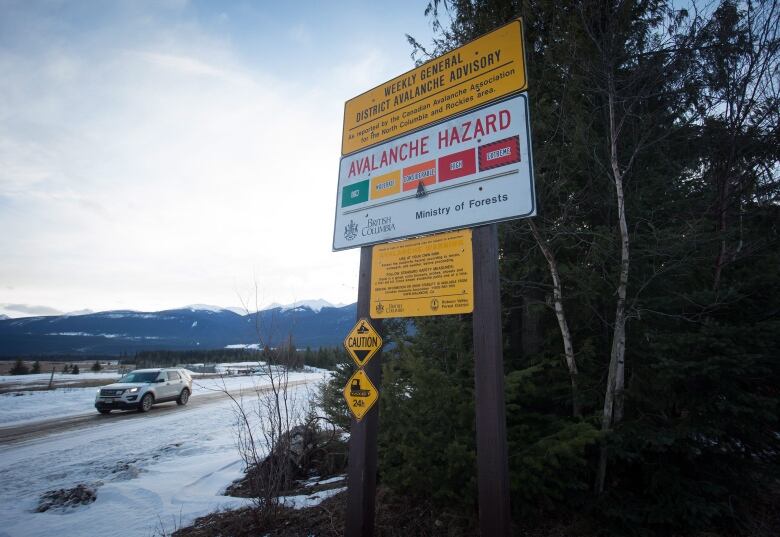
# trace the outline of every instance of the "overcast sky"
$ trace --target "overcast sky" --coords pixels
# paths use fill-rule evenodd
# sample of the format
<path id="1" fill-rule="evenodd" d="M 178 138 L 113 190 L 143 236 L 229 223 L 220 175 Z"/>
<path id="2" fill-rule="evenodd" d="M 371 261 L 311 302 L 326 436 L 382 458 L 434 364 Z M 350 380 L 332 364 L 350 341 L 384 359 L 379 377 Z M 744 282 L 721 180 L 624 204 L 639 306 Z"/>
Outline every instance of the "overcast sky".
<path id="1" fill-rule="evenodd" d="M 331 253 L 342 119 L 344 101 L 413 67 L 405 32 L 429 43 L 430 21 L 423 16 L 426 0 L 310 2 L 148 0 L 106 1 L 0 1 L 0 313 L 16 305 L 43 306 L 61 311 L 123 309 L 156 310 L 196 303 L 235 306 L 246 300 L 253 306 L 256 282 L 260 305 L 322 298 L 334 303 L 355 302 L 359 251 Z"/>

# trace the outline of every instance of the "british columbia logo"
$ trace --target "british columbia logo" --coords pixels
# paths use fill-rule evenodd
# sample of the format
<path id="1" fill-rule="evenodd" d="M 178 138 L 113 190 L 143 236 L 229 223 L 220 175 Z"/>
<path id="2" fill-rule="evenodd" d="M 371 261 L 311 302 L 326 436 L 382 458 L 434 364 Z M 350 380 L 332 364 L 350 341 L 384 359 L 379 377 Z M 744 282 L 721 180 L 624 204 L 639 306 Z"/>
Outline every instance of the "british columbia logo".
<path id="1" fill-rule="evenodd" d="M 350 222 L 345 228 L 344 236 L 346 240 L 351 241 L 357 237 L 358 225 L 351 219 Z"/>

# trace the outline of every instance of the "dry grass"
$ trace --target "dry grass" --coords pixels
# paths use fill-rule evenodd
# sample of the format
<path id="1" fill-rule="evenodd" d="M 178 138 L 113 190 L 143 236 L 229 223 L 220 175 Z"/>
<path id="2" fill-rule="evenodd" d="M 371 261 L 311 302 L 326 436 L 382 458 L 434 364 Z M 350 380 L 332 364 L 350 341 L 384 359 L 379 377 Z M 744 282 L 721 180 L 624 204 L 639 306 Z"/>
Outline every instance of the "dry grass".
<path id="1" fill-rule="evenodd" d="M 78 365 L 81 372 L 88 372 L 94 364 L 94 360 L 88 361 L 79 360 L 74 356 L 74 360 L 66 362 L 62 361 L 54 361 L 38 360 L 41 367 L 41 374 L 50 373 L 54 367 L 57 372 L 62 372 L 63 368 L 66 364 L 71 365 Z M 0 375 L 7 375 L 17 360 L 0 360 Z M 36 359 L 24 359 L 23 363 L 31 370 Z M 107 366 L 106 362 L 101 361 L 101 365 L 105 368 Z M 112 366 L 115 370 L 116 365 Z"/>

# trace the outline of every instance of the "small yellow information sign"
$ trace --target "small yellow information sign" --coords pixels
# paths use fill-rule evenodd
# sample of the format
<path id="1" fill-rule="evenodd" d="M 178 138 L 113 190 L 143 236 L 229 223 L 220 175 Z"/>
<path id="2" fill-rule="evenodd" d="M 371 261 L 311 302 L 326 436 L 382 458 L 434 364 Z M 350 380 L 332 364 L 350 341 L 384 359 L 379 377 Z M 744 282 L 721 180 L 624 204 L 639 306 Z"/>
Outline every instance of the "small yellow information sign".
<path id="1" fill-rule="evenodd" d="M 345 107 L 342 144 L 342 154 L 346 155 L 490 102 L 507 95 L 527 89 L 521 21 L 516 20 L 399 76 L 346 102 Z"/>
<path id="2" fill-rule="evenodd" d="M 469 313 L 473 311 L 473 272 L 472 233 L 469 229 L 373 246 L 371 288 L 371 318 L 385 318 L 442 315 Z"/>
<path id="3" fill-rule="evenodd" d="M 376 353 L 382 347 L 382 339 L 378 332 L 375 330 L 368 319 L 360 319 L 346 337 L 344 341 L 344 347 L 358 366 L 363 367 Z"/>
<path id="4" fill-rule="evenodd" d="M 369 411 L 378 399 L 378 391 L 369 378 L 363 369 L 358 369 L 350 378 L 343 391 L 344 396 L 347 403 L 356 420 L 360 421 Z"/>

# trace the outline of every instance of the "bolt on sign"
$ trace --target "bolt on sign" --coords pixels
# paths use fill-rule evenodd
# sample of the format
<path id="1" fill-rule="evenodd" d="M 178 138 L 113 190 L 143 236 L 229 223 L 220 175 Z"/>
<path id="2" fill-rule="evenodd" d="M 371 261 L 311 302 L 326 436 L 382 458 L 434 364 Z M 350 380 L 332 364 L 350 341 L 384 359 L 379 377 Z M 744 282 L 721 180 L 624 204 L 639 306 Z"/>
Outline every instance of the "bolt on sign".
<path id="1" fill-rule="evenodd" d="M 342 158 L 339 172 L 333 242 L 333 250 L 339 250 L 388 242 L 393 240 L 536 215 L 528 105 L 527 94 L 519 94 L 467 112 L 410 134 L 394 139 Z"/>
<path id="2" fill-rule="evenodd" d="M 373 246 L 372 261 L 370 305 L 372 318 L 382 318 L 447 315 L 473 312 L 473 272 L 472 233 L 470 229 L 457 231 Z"/>
<path id="3" fill-rule="evenodd" d="M 343 394 L 350 410 L 357 421 L 360 421 L 374 405 L 378 399 L 378 391 L 369 378 L 363 369 L 358 369 L 350 378 L 344 388 Z"/>
<path id="4" fill-rule="evenodd" d="M 367 319 L 360 319 L 346 337 L 344 341 L 344 347 L 357 365 L 362 367 L 378 352 L 382 345 L 382 338 Z"/>
<path id="5" fill-rule="evenodd" d="M 516 20 L 450 52 L 432 60 L 346 102 L 343 127 L 342 154 L 347 155 L 398 136 L 408 133 L 465 111 L 527 88 L 521 21 Z"/>

